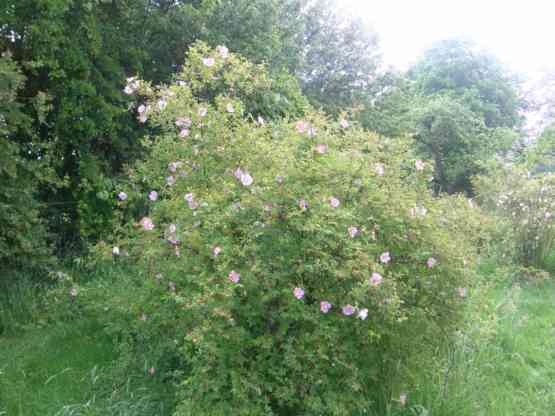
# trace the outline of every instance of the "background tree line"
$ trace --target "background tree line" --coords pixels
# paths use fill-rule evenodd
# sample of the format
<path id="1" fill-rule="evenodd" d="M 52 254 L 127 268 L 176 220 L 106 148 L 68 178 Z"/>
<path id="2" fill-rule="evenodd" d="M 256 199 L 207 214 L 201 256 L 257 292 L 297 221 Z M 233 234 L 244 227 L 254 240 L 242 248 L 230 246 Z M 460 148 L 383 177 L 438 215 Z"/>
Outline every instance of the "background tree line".
<path id="1" fill-rule="evenodd" d="M 384 69 L 377 35 L 360 20 L 337 14 L 333 1 L 277 0 L 9 0 L 0 7 L 0 74 L 2 163 L 0 167 L 0 195 L 2 226 L 0 233 L 0 256 L 5 269 L 44 263 L 54 254 L 62 258 L 84 250 L 110 227 L 115 200 L 115 180 L 124 165 L 146 156 L 139 138 L 154 132 L 138 124 L 128 110 L 130 100 L 123 90 L 126 77 L 138 76 L 155 84 L 171 81 L 184 63 L 186 50 L 198 39 L 214 46 L 221 44 L 257 63 L 265 63 L 275 83 L 272 92 L 252 103 L 268 119 L 302 114 L 306 101 L 332 115 L 349 108 L 363 126 L 390 138 L 413 134 L 422 155 L 436 163 L 433 185 L 437 192 L 473 194 L 470 178 L 481 170 L 483 161 L 498 153 L 510 151 L 519 135 L 525 103 L 519 97 L 518 82 L 494 57 L 463 41 L 447 41 L 434 46 L 406 74 Z"/>

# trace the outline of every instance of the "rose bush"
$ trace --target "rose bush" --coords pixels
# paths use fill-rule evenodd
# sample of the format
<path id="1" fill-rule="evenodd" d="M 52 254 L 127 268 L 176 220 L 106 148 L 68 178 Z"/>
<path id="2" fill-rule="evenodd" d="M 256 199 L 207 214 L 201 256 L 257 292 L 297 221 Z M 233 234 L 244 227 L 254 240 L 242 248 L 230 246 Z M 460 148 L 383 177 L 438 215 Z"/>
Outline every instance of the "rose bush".
<path id="1" fill-rule="evenodd" d="M 301 415 L 350 415 L 371 410 L 382 411 L 395 400 L 397 406 L 410 405 L 409 373 L 459 325 L 465 300 L 472 291 L 472 272 L 480 213 L 463 197 L 434 198 L 427 185 L 433 171 L 430 163 L 413 158 L 408 141 L 389 141 L 360 129 L 344 114 L 336 121 L 310 109 L 302 119 L 265 120 L 245 105 L 245 100 L 268 89 L 264 68 L 252 65 L 222 48 L 212 50 L 202 45 L 192 49 L 176 84 L 154 88 L 139 80 L 131 80 L 133 92 L 140 100 L 134 109 L 139 122 L 148 123 L 155 135 L 146 139 L 149 159 L 130 167 L 115 196 L 122 211 L 136 215 L 135 221 L 122 221 L 104 243 L 97 245 L 98 263 L 103 258 L 140 268 L 126 297 L 111 300 L 106 287 L 82 291 L 72 300 L 93 306 L 99 312 L 116 309 L 129 321 L 126 346 L 139 350 L 153 375 L 161 368 L 180 379 L 178 415 Z M 179 358 L 168 360 L 179 350 Z"/>

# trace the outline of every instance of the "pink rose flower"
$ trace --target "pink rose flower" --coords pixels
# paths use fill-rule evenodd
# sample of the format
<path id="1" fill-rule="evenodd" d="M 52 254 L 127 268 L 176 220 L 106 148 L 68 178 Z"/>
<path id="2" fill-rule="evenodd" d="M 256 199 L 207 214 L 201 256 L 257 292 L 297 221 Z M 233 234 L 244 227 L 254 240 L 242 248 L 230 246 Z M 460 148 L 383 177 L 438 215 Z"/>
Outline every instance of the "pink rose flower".
<path id="1" fill-rule="evenodd" d="M 340 123 L 341 128 L 346 129 L 348 128 L 350 124 L 349 123 L 346 119 L 342 119 L 341 118 Z"/>
<path id="2" fill-rule="evenodd" d="M 128 200 L 127 199 L 128 197 L 126 193 L 122 191 L 118 194 L 118 198 L 122 201 Z"/>
<path id="3" fill-rule="evenodd" d="M 149 196 L 149 200 L 154 202 L 155 201 L 158 199 L 158 193 L 154 190 L 150 192 L 148 198 Z"/>
<path id="4" fill-rule="evenodd" d="M 227 59 L 229 56 L 229 51 L 227 47 L 222 45 L 217 47 L 217 50 L 222 59 Z"/>
<path id="5" fill-rule="evenodd" d="M 235 111 L 235 110 L 232 104 L 230 103 L 229 102 L 226 106 L 226 111 L 229 113 L 234 113 Z"/>
<path id="6" fill-rule="evenodd" d="M 374 171 L 377 175 L 382 176 L 383 176 L 385 171 L 384 164 L 380 163 L 377 163 L 374 168 Z"/>
<path id="7" fill-rule="evenodd" d="M 297 132 L 301 134 L 305 132 L 307 128 L 307 123 L 304 121 L 298 121 L 295 125 Z"/>
<path id="8" fill-rule="evenodd" d="M 350 226 L 348 229 L 348 231 L 350 238 L 355 238 L 358 233 L 358 228 L 354 226 Z"/>
<path id="9" fill-rule="evenodd" d="M 423 161 L 421 160 L 416 160 L 415 162 L 415 166 L 418 171 L 422 171 L 423 170 L 425 165 Z"/>
<path id="10" fill-rule="evenodd" d="M 349 304 L 342 307 L 342 313 L 346 316 L 350 316 L 355 312 L 355 308 L 351 305 Z"/>
<path id="11" fill-rule="evenodd" d="M 335 208 L 339 207 L 340 203 L 339 199 L 338 199 L 334 197 L 330 197 L 329 200 L 331 207 Z"/>
<path id="12" fill-rule="evenodd" d="M 320 154 L 325 154 L 328 150 L 328 146 L 325 144 L 317 144 L 315 147 L 316 152 Z"/>
<path id="13" fill-rule="evenodd" d="M 373 272 L 372 275 L 369 280 L 370 285 L 374 286 L 378 286 L 383 282 L 383 278 L 379 273 L 375 272 Z"/>
<path id="14" fill-rule="evenodd" d="M 308 208 L 308 204 L 306 200 L 305 199 L 301 199 L 299 202 L 299 207 L 302 211 L 306 211 Z"/>
<path id="15" fill-rule="evenodd" d="M 244 186 L 248 186 L 252 185 L 253 181 L 253 179 L 251 175 L 247 173 L 244 173 L 241 177 L 241 182 Z"/>
<path id="16" fill-rule="evenodd" d="M 144 217 L 140 222 L 144 230 L 149 231 L 153 230 L 154 229 L 154 225 L 152 221 L 149 217 Z"/>
<path id="17" fill-rule="evenodd" d="M 137 111 L 140 114 L 142 114 L 146 112 L 147 107 L 143 104 L 142 104 L 138 106 Z"/>
<path id="18" fill-rule="evenodd" d="M 215 63 L 215 62 L 214 58 L 210 57 L 206 57 L 208 58 L 203 58 L 202 62 L 203 62 L 204 65 L 208 67 L 212 67 Z"/>
<path id="19" fill-rule="evenodd" d="M 240 279 L 240 274 L 232 270 L 229 274 L 228 276 L 231 282 L 232 281 L 234 283 L 239 283 Z"/>
<path id="20" fill-rule="evenodd" d="M 434 257 L 430 257 L 429 259 L 428 257 L 427 264 L 428 268 L 433 268 L 437 262 L 437 261 Z"/>
<path id="21" fill-rule="evenodd" d="M 305 293 L 303 289 L 299 287 L 296 287 L 293 292 L 294 296 L 299 300 L 303 299 Z"/>
<path id="22" fill-rule="evenodd" d="M 215 248 L 214 246 L 213 253 L 214 257 L 216 257 L 220 254 L 222 250 L 221 247 L 217 246 Z"/>
<path id="23" fill-rule="evenodd" d="M 327 314 L 330 310 L 332 307 L 331 303 L 330 303 L 326 301 L 321 301 L 320 304 L 320 309 L 322 313 Z"/>
<path id="24" fill-rule="evenodd" d="M 175 125 L 178 127 L 189 127 L 192 125 L 192 121 L 191 120 L 189 117 L 180 117 L 176 119 Z"/>
<path id="25" fill-rule="evenodd" d="M 175 177 L 170 175 L 166 179 L 166 183 L 170 186 L 174 185 L 175 183 Z"/>
<path id="26" fill-rule="evenodd" d="M 181 129 L 179 135 L 181 138 L 185 138 L 189 136 L 190 134 L 190 130 L 186 128 L 182 128 L 184 129 Z"/>
<path id="27" fill-rule="evenodd" d="M 380 261 L 385 264 L 389 263 L 391 259 L 390 253 L 389 252 L 385 252 L 380 255 Z"/>

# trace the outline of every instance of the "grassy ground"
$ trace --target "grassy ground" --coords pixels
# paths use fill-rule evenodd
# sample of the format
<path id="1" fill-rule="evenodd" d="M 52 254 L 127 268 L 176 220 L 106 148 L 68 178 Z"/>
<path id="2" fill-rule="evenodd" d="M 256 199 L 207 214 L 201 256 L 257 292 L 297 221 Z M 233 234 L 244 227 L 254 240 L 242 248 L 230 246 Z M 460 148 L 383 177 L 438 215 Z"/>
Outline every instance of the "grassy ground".
<path id="1" fill-rule="evenodd" d="M 158 400 L 163 387 L 156 379 L 147 375 L 130 377 L 122 383 L 115 384 L 110 378 L 110 364 L 116 357 L 111 340 L 101 333 L 99 326 L 92 322 L 83 322 L 78 324 L 30 331 L 22 336 L 0 338 L 0 416 L 66 416 L 75 415 L 90 416 L 95 415 L 148 416 L 169 414 Z"/>
<path id="2" fill-rule="evenodd" d="M 494 333 L 481 342 L 471 337 L 462 337 L 450 350 L 442 371 L 430 382 L 431 378 L 423 381 L 415 395 L 413 403 L 424 403 L 419 414 L 439 416 L 549 416 L 555 415 L 555 285 L 552 281 L 534 286 L 523 286 L 517 285 L 497 291 L 495 316 L 483 317 L 495 323 Z"/>
<path id="3" fill-rule="evenodd" d="M 550 416 L 554 414 L 555 394 L 555 283 L 549 282 L 536 285 L 515 285 L 497 290 L 494 316 L 482 317 L 484 322 L 495 322 L 493 333 L 483 339 L 464 336 L 453 345 L 440 368 L 444 370 L 424 377 L 415 391 L 410 392 L 406 410 L 402 415 L 465 416 Z M 170 414 L 164 396 L 164 387 L 157 378 L 144 374 L 135 375 L 117 383 L 110 377 L 110 365 L 116 357 L 113 344 L 93 321 L 85 321 L 68 325 L 29 329 L 18 335 L 0 336 L 0 416 L 67 416 L 72 415 L 93 416 L 149 416 Z"/>

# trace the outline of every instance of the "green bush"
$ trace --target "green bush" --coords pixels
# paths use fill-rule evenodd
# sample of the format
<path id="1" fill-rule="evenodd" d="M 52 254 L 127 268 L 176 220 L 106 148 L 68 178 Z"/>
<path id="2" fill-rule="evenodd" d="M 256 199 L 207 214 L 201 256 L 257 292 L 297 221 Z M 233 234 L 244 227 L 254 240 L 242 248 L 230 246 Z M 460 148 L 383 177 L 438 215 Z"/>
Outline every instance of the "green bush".
<path id="1" fill-rule="evenodd" d="M 555 238 L 555 223 L 554 219 L 555 197 L 555 175 L 546 173 L 533 176 L 521 167 L 516 165 L 503 164 L 493 161 L 490 165 L 488 174 L 477 177 L 474 182 L 479 199 L 486 209 L 496 216 L 499 224 L 507 224 L 505 237 L 511 237 L 515 252 L 515 260 L 525 266 L 544 268 L 549 254 L 554 246 Z"/>
<path id="2" fill-rule="evenodd" d="M 79 310 L 94 309 L 99 315 L 106 311 L 115 335 L 125 342 L 129 358 L 138 351 L 154 369 L 160 368 L 180 379 L 178 415 L 260 414 L 349 415 L 373 409 L 381 413 L 407 386 L 405 375 L 436 348 L 460 322 L 466 297 L 472 287 L 471 275 L 480 214 L 464 197 L 434 198 L 427 188 L 432 165 L 413 158 L 408 142 L 383 140 L 348 123 L 346 114 L 338 122 L 310 110 L 303 119 L 266 122 L 247 112 L 245 102 L 271 88 L 263 67 L 254 66 L 235 56 L 200 45 L 190 51 L 188 62 L 179 77 L 182 82 L 155 90 L 144 82 L 129 80 L 139 97 L 148 97 L 135 108 L 139 121 L 149 123 L 157 137 L 148 139 L 149 159 L 128 169 L 129 179 L 117 190 L 121 212 L 138 214 L 136 221 L 114 226 L 114 234 L 96 247 L 98 265 L 108 260 L 139 267 L 129 286 L 106 283 L 91 290 L 66 284 L 63 295 Z"/>

